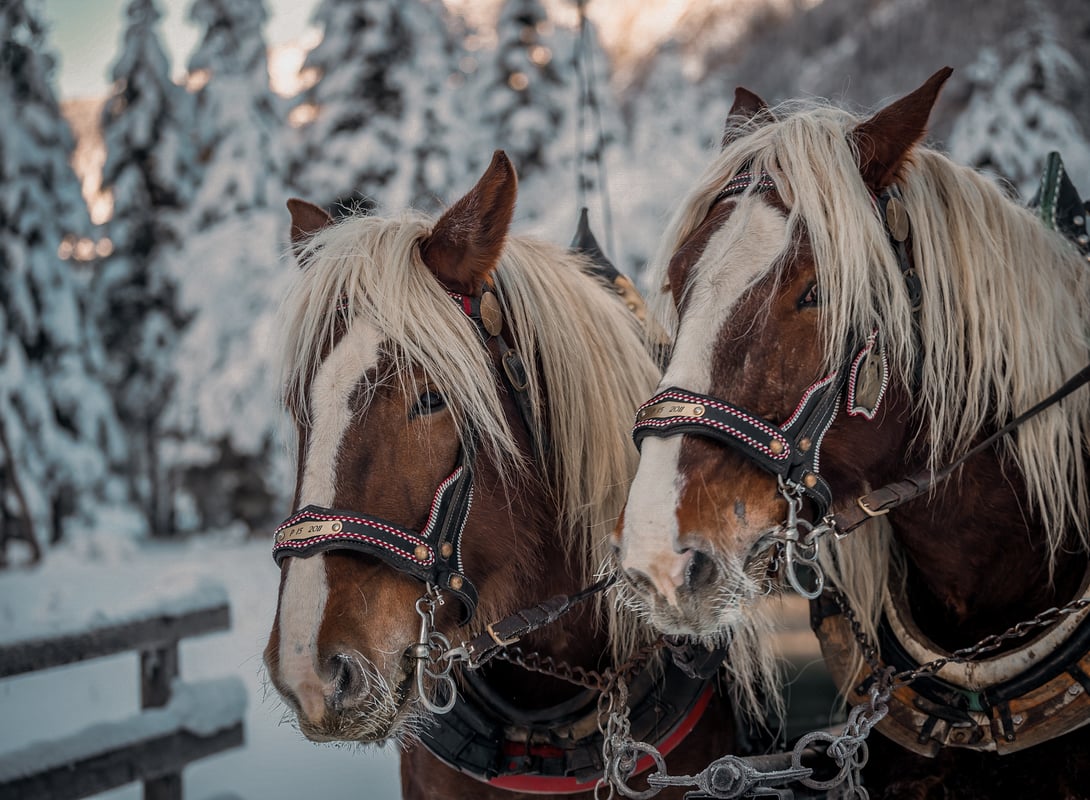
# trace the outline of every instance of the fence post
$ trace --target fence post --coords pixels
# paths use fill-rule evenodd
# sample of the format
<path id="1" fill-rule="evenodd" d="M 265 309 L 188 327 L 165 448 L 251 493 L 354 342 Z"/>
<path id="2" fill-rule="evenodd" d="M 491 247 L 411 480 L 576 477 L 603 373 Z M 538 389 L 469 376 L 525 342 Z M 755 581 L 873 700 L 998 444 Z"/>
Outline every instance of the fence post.
<path id="1" fill-rule="evenodd" d="M 140 656 L 141 680 L 141 709 L 164 707 L 170 700 L 172 682 L 179 674 L 178 642 L 176 641 L 142 650 Z M 144 781 L 143 800 L 183 800 L 181 772 Z"/>

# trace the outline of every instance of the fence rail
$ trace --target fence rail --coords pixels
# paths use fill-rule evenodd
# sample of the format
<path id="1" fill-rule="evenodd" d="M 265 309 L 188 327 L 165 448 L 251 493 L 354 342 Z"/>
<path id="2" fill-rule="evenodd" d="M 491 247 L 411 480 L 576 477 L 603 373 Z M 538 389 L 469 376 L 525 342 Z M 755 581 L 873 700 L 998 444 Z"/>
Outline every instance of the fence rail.
<path id="1" fill-rule="evenodd" d="M 189 598 L 175 611 L 168 607 L 80 631 L 0 643 L 0 679 L 116 654 L 138 652 L 140 661 L 140 712 L 124 720 L 91 725 L 73 735 L 35 744 L 0 755 L 0 796 L 24 798 L 81 798 L 142 780 L 145 800 L 182 800 L 182 770 L 187 763 L 244 743 L 242 717 L 247 695 L 240 678 L 229 678 L 186 685 L 179 680 L 178 648 L 180 640 L 230 629 L 230 606 L 220 598 L 202 604 Z"/>

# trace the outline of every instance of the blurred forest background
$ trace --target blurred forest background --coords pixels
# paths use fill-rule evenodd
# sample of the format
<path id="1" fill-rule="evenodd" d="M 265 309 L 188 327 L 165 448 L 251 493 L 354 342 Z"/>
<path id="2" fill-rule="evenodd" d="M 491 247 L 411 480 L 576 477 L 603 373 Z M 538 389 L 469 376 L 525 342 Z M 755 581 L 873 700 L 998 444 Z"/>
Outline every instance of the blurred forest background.
<path id="1" fill-rule="evenodd" d="M 284 201 L 296 195 L 340 211 L 413 207 L 435 211 L 470 187 L 496 147 L 506 149 L 521 174 L 516 228 L 566 243 L 574 231 L 579 200 L 586 196 L 600 241 L 621 269 L 639 278 L 668 212 L 714 151 L 735 85 L 746 85 L 770 101 L 816 95 L 864 109 L 909 91 L 944 64 L 956 68 L 933 119 L 932 138 L 961 160 L 993 171 L 1024 198 L 1031 196 L 1047 151 L 1060 150 L 1083 194 L 1090 193 L 1090 19 L 1085 0 L 672 0 L 590 0 L 585 31 L 571 0 L 320 0 L 312 19 L 319 35 L 302 43 L 296 69 L 266 47 L 263 0 L 192 0 L 187 13 L 201 34 L 183 67 L 171 63 L 162 44 L 157 0 L 130 0 L 107 96 L 61 102 L 55 84 L 55 61 L 42 9 L 36 0 L 1 0 L 0 5 L 0 562 L 24 563 L 75 537 L 178 538 L 213 530 L 262 531 L 288 511 L 292 478 L 278 402 L 275 313 L 293 266 L 285 256 L 288 222 Z"/>

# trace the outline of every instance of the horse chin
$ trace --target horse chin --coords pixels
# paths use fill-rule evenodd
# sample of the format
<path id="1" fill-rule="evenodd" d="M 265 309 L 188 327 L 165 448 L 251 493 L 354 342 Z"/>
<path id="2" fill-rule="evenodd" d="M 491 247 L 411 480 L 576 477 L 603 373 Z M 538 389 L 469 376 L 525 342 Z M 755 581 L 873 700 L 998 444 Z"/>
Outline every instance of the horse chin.
<path id="1" fill-rule="evenodd" d="M 297 729 L 309 740 L 318 743 L 349 742 L 367 745 L 412 739 L 422 726 L 425 714 L 415 698 L 415 693 L 412 689 L 413 671 L 403 664 L 397 668 L 397 675 L 391 680 L 386 678 L 365 658 L 356 662 L 366 665 L 368 692 L 356 696 L 335 697 L 328 701 L 325 713 L 316 722 L 296 712 Z"/>
<path id="2" fill-rule="evenodd" d="M 347 712 L 327 713 L 318 724 L 300 721 L 299 730 L 309 740 L 317 743 L 352 742 L 365 745 L 385 743 L 391 741 L 403 741 L 412 737 L 419 726 L 419 714 L 412 703 L 406 703 L 396 709 L 392 716 L 355 709 Z"/>
<path id="3" fill-rule="evenodd" d="M 760 585 L 741 572 L 730 570 L 726 586 L 710 585 L 698 589 L 686 587 L 679 589 L 670 601 L 657 592 L 646 592 L 624 577 L 617 582 L 620 601 L 641 616 L 649 625 L 663 634 L 697 639 L 708 644 L 716 644 L 731 640 L 734 631 L 749 623 L 748 609 L 757 603 L 764 594 Z"/>

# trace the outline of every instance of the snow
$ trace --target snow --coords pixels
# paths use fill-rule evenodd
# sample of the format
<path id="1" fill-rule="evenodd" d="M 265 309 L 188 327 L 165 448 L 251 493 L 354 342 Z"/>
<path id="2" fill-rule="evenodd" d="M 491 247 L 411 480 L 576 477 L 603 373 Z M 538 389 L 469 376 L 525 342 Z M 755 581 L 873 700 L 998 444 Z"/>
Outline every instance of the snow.
<path id="1" fill-rule="evenodd" d="M 232 630 L 183 641 L 180 650 L 180 678 L 186 688 L 161 713 L 138 723 L 133 720 L 139 711 L 137 655 L 131 653 L 0 681 L 0 773 L 25 757 L 57 747 L 68 753 L 77 752 L 80 729 L 96 724 L 93 739 L 121 736 L 141 725 L 160 725 L 180 721 L 202 732 L 230 720 L 244 705 L 245 745 L 188 765 L 182 778 L 187 798 L 236 797 L 245 800 L 287 800 L 313 794 L 316 783 L 325 797 L 395 798 L 400 795 L 396 749 L 312 744 L 288 724 L 282 724 L 283 706 L 265 687 L 261 653 L 274 616 L 279 580 L 268 542 L 249 540 L 228 534 L 213 535 L 185 544 L 134 546 L 113 549 L 68 545 L 52 551 L 43 567 L 0 573 L 0 641 L 28 635 L 66 630 L 95 618 L 119 620 L 145 602 L 154 608 L 176 610 L 220 601 L 225 590 L 231 606 Z M 141 790 L 135 785 L 109 793 L 111 800 L 137 800 Z M 196 702 L 207 694 L 194 695 L 189 689 L 209 680 L 212 685 L 197 692 L 220 692 L 215 703 Z M 42 743 L 61 738 L 60 746 Z"/>
<path id="2" fill-rule="evenodd" d="M 82 553 L 57 552 L 51 559 L 51 569 L 66 578 L 43 584 L 37 571 L 15 572 L 3 578 L 4 595 L 0 597 L 0 646 L 80 632 L 96 626 L 118 625 L 152 616 L 175 616 L 218 606 L 228 601 L 226 588 L 204 576 L 192 573 L 171 575 L 146 586 L 134 585 L 100 574 L 91 585 L 82 576 L 88 565 Z M 85 552 L 85 540 L 79 550 Z"/>
<path id="3" fill-rule="evenodd" d="M 671 211 L 715 151 L 734 85 L 745 84 L 771 101 L 814 94 L 864 106 L 905 93 L 945 62 L 958 68 L 936 110 L 933 129 L 957 158 L 998 172 L 1029 196 L 1048 150 L 1059 149 L 1079 189 L 1090 192 L 1090 157 L 1086 37 L 1068 23 L 1086 0 L 1042 0 L 1027 14 L 1015 0 L 959 5 L 933 0 L 729 0 L 615 4 L 592 0 L 589 13 L 600 15 L 614 60 L 593 44 L 604 141 L 591 114 L 581 139 L 576 128 L 578 80 L 571 62 L 575 44 L 569 0 L 496 1 L 483 29 L 449 11 L 463 0 L 322 0 L 314 16 L 325 37 L 305 58 L 309 82 L 292 104 L 317 115 L 309 125 L 289 127 L 288 105 L 269 88 L 261 0 L 201 0 L 188 6 L 204 31 L 189 67 L 202 73 L 187 92 L 173 86 L 155 29 L 159 0 L 128 0 L 129 29 L 117 53 L 105 133 L 107 182 L 115 193 L 112 258 L 78 269 L 56 255 L 79 238 L 95 236 L 68 161 L 72 143 L 50 87 L 50 48 L 30 0 L 0 2 L 0 44 L 26 48 L 27 58 L 0 63 L 0 411 L 0 532 L 24 513 L 9 476 L 14 464 L 43 548 L 54 532 L 65 534 L 38 569 L 0 572 L 0 643 L 69 632 L 159 609 L 186 609 L 229 598 L 234 629 L 181 644 L 183 685 L 237 678 L 246 692 L 245 712 L 231 695 L 207 704 L 186 688 L 159 717 L 199 724 L 182 706 L 245 713 L 247 745 L 186 769 L 188 796 L 274 800 L 305 795 L 393 797 L 399 794 L 395 751 L 314 746 L 281 721 L 282 707 L 263 687 L 261 652 L 275 609 L 278 581 L 266 544 L 243 536 L 287 508 L 291 459 L 282 446 L 274 314 L 295 266 L 286 258 L 286 197 L 434 211 L 471 187 L 496 147 L 507 147 L 521 176 L 514 230 L 569 242 L 578 214 L 576 179 L 579 153 L 605 161 L 615 232 L 607 229 L 595 160 L 584 167 L 593 228 L 617 266 L 638 280 Z M 19 761 L 132 732 L 138 724 L 137 657 L 131 654 L 0 681 L 0 751 Z M 163 544 L 150 536 L 210 531 L 185 543 Z M 130 163 L 127 150 L 148 151 L 146 163 Z M 529 81 L 521 91 L 512 85 L 513 72 Z M 109 796 L 136 798 L 132 786 Z M 638 32 L 621 45 L 616 31 Z"/>
<path id="4" fill-rule="evenodd" d="M 67 737 L 34 743 L 0 755 L 0 783 L 32 775 L 173 733 L 180 729 L 202 736 L 208 736 L 231 727 L 242 720 L 247 703 L 246 687 L 238 677 L 191 684 L 175 683 L 170 702 L 164 707 L 147 710 L 120 721 L 93 724 Z"/>

